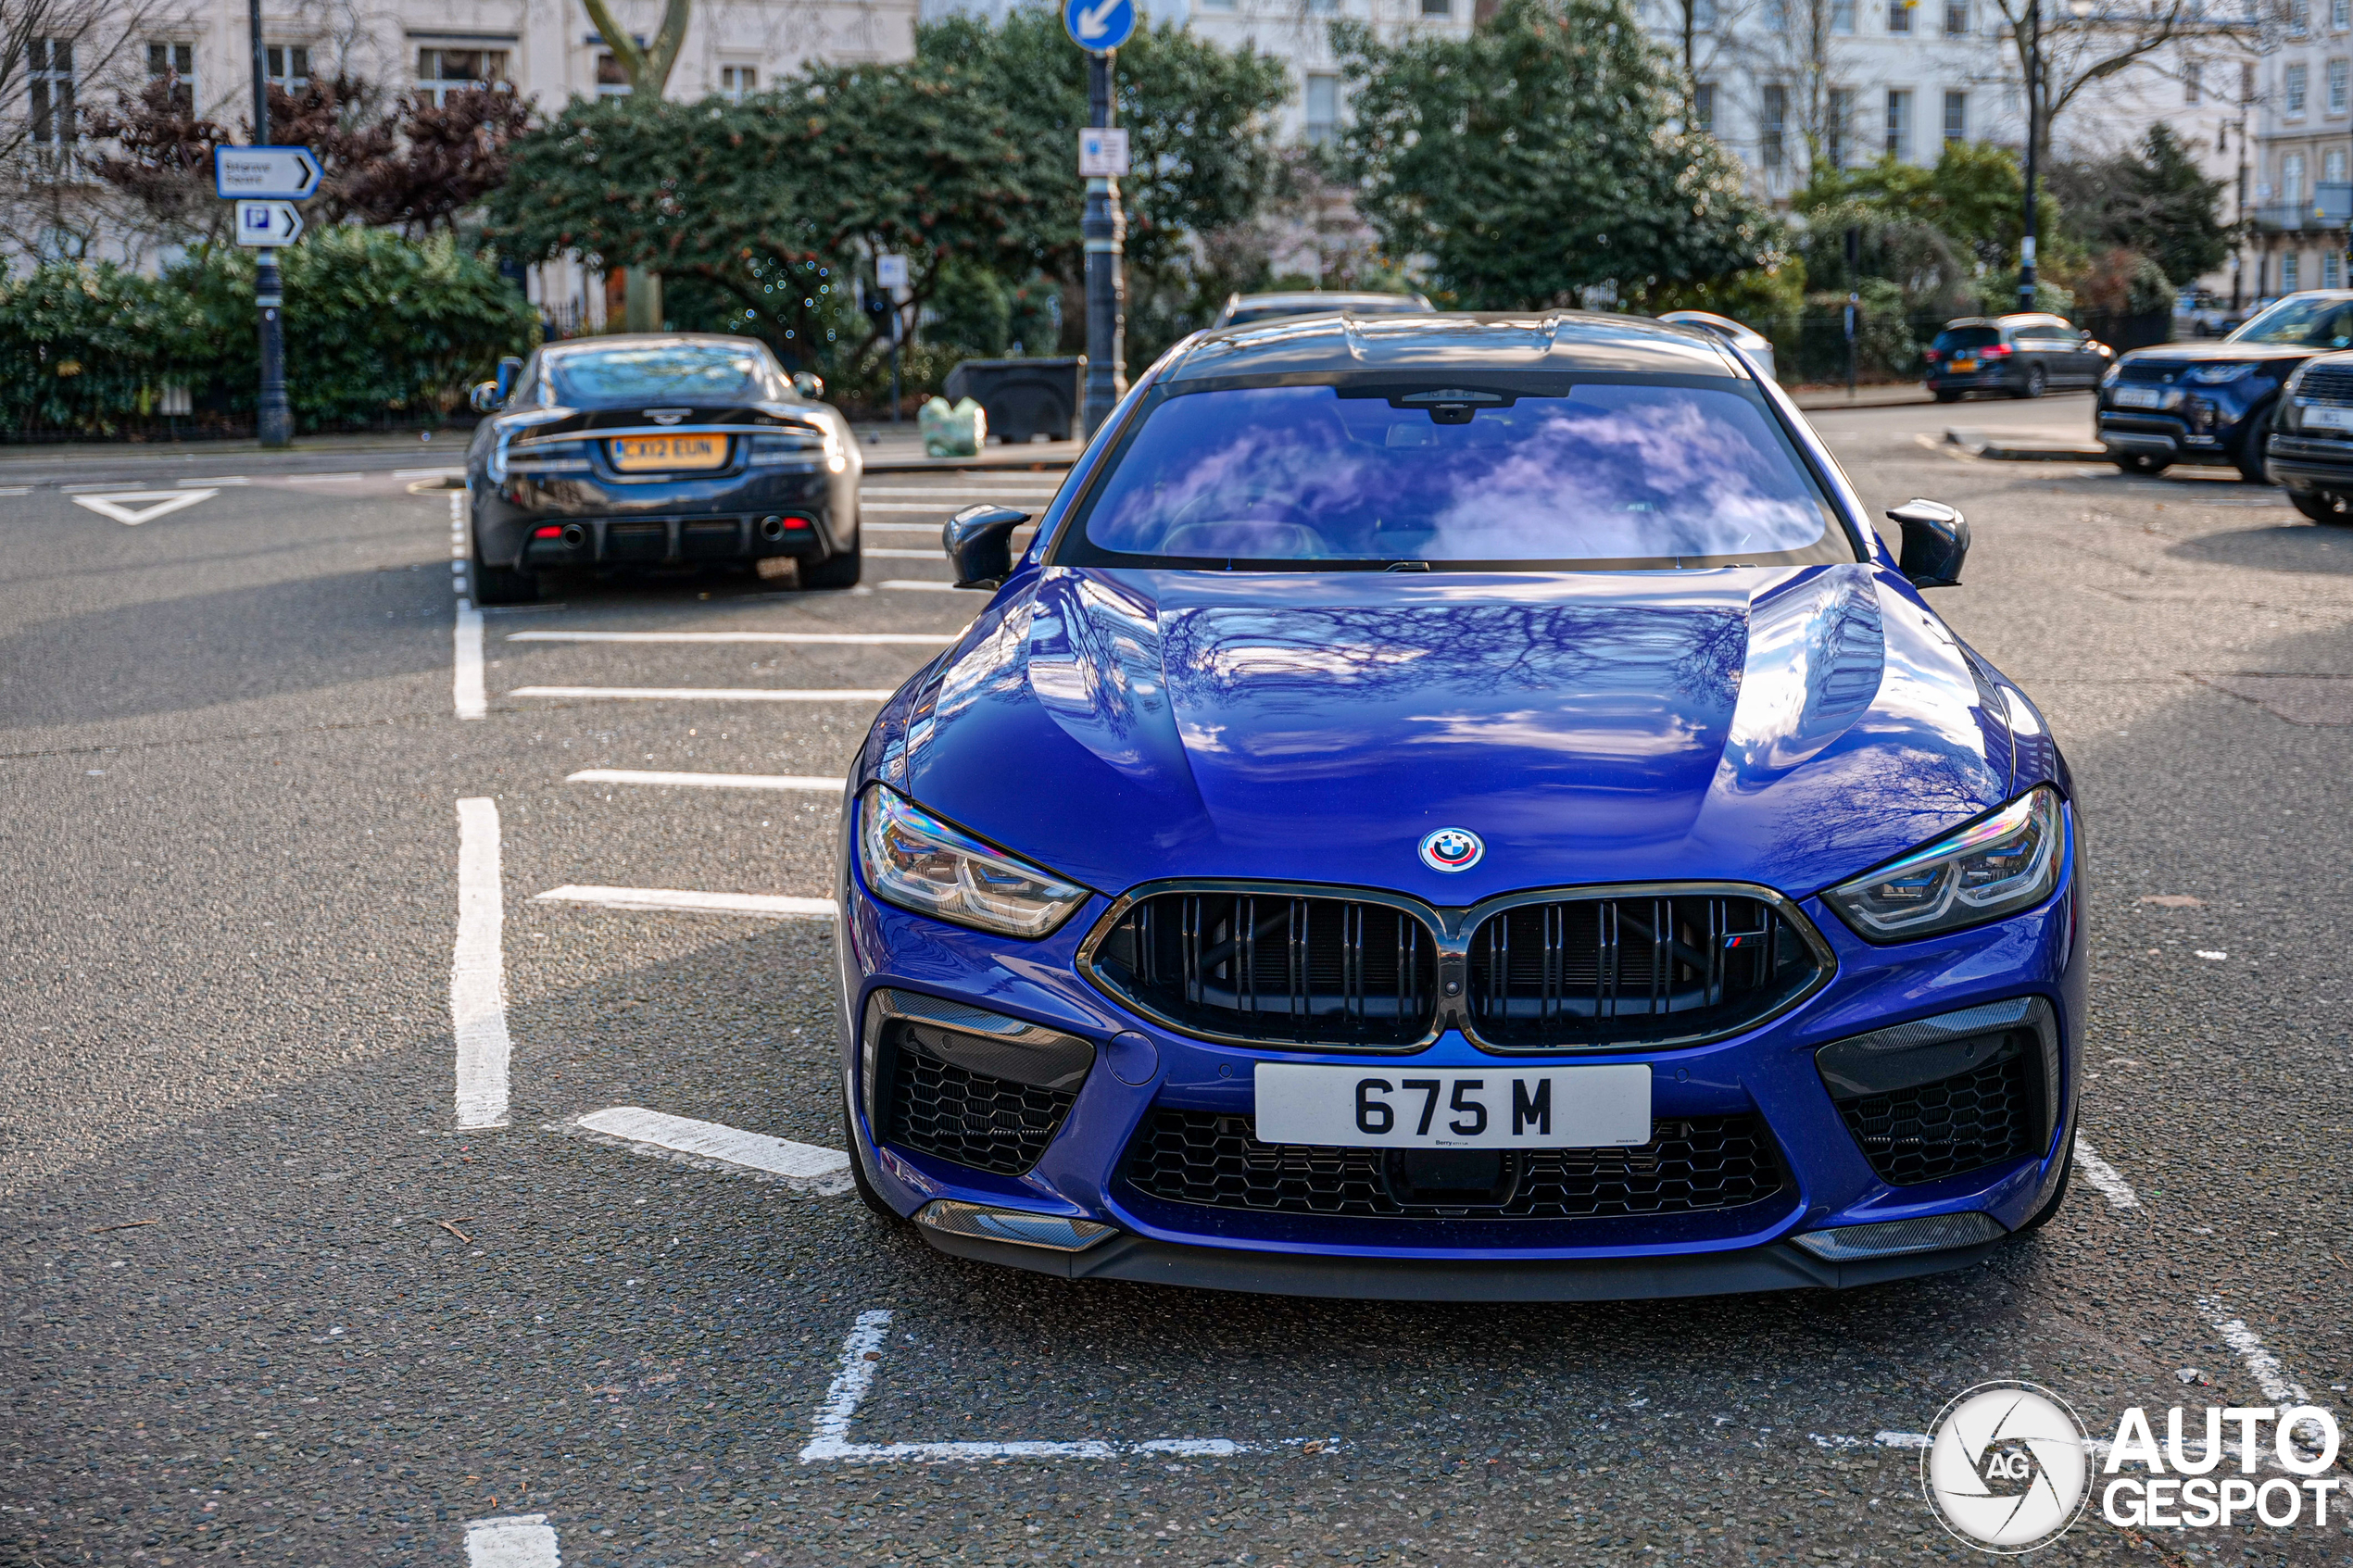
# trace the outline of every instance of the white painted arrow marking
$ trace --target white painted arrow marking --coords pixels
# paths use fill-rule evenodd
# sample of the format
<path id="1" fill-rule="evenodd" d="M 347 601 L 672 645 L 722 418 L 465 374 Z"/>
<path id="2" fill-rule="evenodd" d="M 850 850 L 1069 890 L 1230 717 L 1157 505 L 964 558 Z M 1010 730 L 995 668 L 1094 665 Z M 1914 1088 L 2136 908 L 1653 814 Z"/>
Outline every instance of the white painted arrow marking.
<path id="1" fill-rule="evenodd" d="M 218 489 L 207 488 L 192 490 L 141 491 L 75 495 L 69 497 L 73 503 L 129 526 L 135 526 L 218 495 Z M 154 503 L 135 509 L 131 503 Z"/>
<path id="2" fill-rule="evenodd" d="M 1101 0 L 1101 4 L 1090 7 L 1082 3 L 1079 6 L 1076 15 L 1078 33 L 1082 38 L 1091 40 L 1103 36 L 1109 30 L 1109 18 L 1124 0 Z"/>

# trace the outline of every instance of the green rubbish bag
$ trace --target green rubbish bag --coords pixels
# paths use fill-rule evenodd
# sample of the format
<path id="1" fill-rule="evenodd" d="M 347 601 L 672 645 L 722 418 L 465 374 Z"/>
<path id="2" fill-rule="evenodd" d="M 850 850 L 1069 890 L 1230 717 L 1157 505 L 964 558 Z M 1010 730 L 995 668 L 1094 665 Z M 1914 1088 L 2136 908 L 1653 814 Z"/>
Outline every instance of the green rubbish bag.
<path id="1" fill-rule="evenodd" d="M 987 416 L 984 408 L 969 396 L 962 399 L 952 407 L 942 397 L 935 395 L 919 408 L 919 427 L 926 457 L 977 457 L 987 441 Z"/>

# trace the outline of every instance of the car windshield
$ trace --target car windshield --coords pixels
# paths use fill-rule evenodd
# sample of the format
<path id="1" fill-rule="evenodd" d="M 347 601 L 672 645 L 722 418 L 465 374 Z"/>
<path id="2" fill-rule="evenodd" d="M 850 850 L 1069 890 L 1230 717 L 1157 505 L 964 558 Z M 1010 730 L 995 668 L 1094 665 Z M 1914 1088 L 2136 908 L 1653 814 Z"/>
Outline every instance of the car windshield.
<path id="1" fill-rule="evenodd" d="M 1999 329 L 1986 326 L 1947 328 L 1936 337 L 1931 346 L 1940 351 L 1947 351 L 1985 347 L 1997 344 L 2000 339 Z"/>
<path id="2" fill-rule="evenodd" d="M 2226 341 L 2341 349 L 2353 345 L 2353 300 L 2339 298 L 2290 298 L 2277 303 L 2232 333 Z"/>
<path id="3" fill-rule="evenodd" d="M 1705 386 L 1620 376 L 1556 387 L 1544 396 L 1455 386 L 1363 392 L 1327 384 L 1218 389 L 1172 395 L 1150 409 L 1053 556 L 1062 563 L 1271 570 L 1305 567 L 1376 569 L 1401 562 L 1460 568 L 1629 568 L 1847 561 L 1858 558 L 1813 476 L 1755 391 L 1738 383 Z"/>
<path id="4" fill-rule="evenodd" d="M 755 401 L 777 395 L 766 357 L 758 347 L 721 344 L 657 344 L 576 351 L 554 359 L 553 375 L 564 402 L 589 405 L 673 399 L 696 403 Z"/>

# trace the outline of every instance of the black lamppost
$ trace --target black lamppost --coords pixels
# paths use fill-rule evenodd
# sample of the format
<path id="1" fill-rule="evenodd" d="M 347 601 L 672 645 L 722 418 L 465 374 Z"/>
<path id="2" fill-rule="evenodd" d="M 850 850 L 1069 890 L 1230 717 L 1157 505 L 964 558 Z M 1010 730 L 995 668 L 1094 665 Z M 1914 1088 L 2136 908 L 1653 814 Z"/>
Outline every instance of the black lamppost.
<path id="1" fill-rule="evenodd" d="M 285 391 L 281 313 L 283 302 L 281 279 L 273 248 L 261 248 L 257 255 L 257 304 L 258 316 L 260 378 L 257 408 L 257 434 L 264 448 L 285 447 L 291 444 L 291 417 Z M 271 144 L 267 61 L 259 0 L 248 0 L 252 56 L 255 145 Z"/>
<path id="2" fill-rule="evenodd" d="M 1124 219 L 1116 179 L 1095 174 L 1088 177 L 1081 230 L 1085 252 L 1088 362 L 1081 424 L 1089 435 L 1106 420 L 1126 390 L 1124 357 Z M 1117 123 L 1114 82 L 1115 50 L 1089 52 L 1089 126 L 1108 129 Z"/>
<path id="3" fill-rule="evenodd" d="M 2044 0 L 2031 0 L 2025 65 L 2027 118 L 2024 165 L 2024 206 L 2019 291 L 2020 311 L 2033 311 L 2037 306 L 2038 152 L 2045 91 L 2045 66 L 2042 47 L 2042 12 Z M 2069 13 L 2079 21 L 2091 15 L 2092 0 L 2068 0 Z"/>

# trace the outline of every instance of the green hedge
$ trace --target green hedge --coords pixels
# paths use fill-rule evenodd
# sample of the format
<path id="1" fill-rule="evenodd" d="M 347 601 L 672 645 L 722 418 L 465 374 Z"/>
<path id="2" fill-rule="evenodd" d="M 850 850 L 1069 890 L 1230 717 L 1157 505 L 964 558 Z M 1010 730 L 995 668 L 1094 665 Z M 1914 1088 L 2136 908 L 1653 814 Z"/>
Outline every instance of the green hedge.
<path id="1" fill-rule="evenodd" d="M 16 433 L 131 433 L 157 423 L 165 386 L 186 385 L 198 408 L 195 422 L 246 424 L 253 415 L 258 373 L 252 257 L 238 249 L 208 246 L 153 281 L 107 266 L 49 265 L 0 282 L 0 420 Z M 461 407 L 466 385 L 489 376 L 500 355 L 526 352 L 537 339 L 537 315 L 489 260 L 462 251 L 447 236 L 419 244 L 377 229 L 337 227 L 316 231 L 282 256 L 288 395 L 298 429 L 312 431 L 445 415 Z"/>

